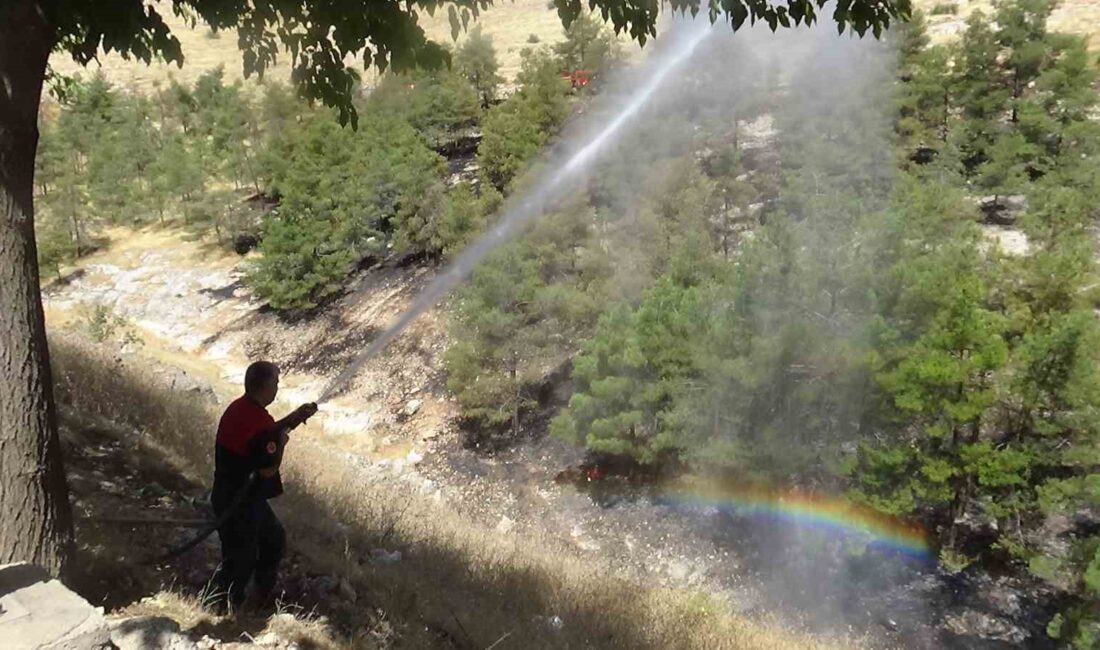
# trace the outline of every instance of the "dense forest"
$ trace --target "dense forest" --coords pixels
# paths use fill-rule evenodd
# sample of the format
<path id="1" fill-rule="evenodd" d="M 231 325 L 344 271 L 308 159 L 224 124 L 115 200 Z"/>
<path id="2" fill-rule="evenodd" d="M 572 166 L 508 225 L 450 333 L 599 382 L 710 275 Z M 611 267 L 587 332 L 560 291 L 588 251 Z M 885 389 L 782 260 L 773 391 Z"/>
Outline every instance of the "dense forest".
<path id="1" fill-rule="evenodd" d="M 624 458 L 652 473 L 686 470 L 755 484 L 842 493 L 861 505 L 925 523 L 946 568 L 1029 572 L 1066 601 L 1047 633 L 1078 648 L 1100 648 L 1100 363 L 1094 235 L 1100 188 L 1097 70 L 1083 38 L 1047 31 L 1048 0 L 1012 0 L 998 4 L 993 15 L 973 14 L 956 43 L 931 46 L 920 14 L 877 46 L 858 49 L 860 77 L 822 86 L 844 59 L 819 56 L 803 67 L 783 68 L 734 41 L 705 54 L 746 62 L 723 73 L 742 76 L 718 102 L 707 89 L 679 97 L 685 123 L 662 121 L 593 174 L 584 188 L 486 261 L 448 304 L 452 345 L 446 357 L 449 388 L 460 401 L 464 427 L 476 444 L 512 440 L 540 426 L 599 455 Z M 397 253 L 443 262 L 490 224 L 508 197 L 519 194 L 570 114 L 585 109 L 608 69 L 626 66 L 598 21 L 581 19 L 555 47 L 530 44 L 514 89 L 504 89 L 491 41 L 475 30 L 456 52 L 451 70 L 388 76 L 360 97 L 358 130 L 344 131 L 333 112 L 304 105 L 282 84 L 228 85 L 216 69 L 188 88 L 172 81 L 149 98 L 120 92 L 98 77 L 59 86 L 58 109 L 43 116 L 38 176 L 40 264 L 54 271 L 97 246 L 96 230 L 111 224 L 169 223 L 230 247 L 260 242 L 245 277 L 256 295 L 290 316 L 308 315 L 341 293 L 354 270 Z M 1027 251 L 1003 251 L 983 233 L 982 222 L 1009 223 L 1027 236 Z M 446 158 L 467 141 L 476 143 L 476 173 L 451 173 Z M 744 127 L 763 118 L 774 122 L 775 142 L 746 148 Z M 563 71 L 593 70 L 596 84 L 573 89 Z M 710 88 L 703 71 L 684 88 Z M 555 398 L 551 385 L 568 387 L 568 401 Z"/>

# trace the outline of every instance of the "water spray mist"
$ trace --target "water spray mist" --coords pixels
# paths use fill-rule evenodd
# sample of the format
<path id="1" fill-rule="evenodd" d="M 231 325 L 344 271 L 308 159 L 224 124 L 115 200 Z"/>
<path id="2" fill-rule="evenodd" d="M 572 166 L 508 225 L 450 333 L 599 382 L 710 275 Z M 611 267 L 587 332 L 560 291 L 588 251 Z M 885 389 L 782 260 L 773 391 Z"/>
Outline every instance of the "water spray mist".
<path id="1" fill-rule="evenodd" d="M 538 182 L 522 197 L 514 201 L 488 232 L 467 248 L 419 294 L 407 310 L 398 317 L 336 376 L 327 384 L 316 402 L 323 403 L 332 398 L 358 371 L 365 362 L 380 352 L 424 312 L 431 308 L 451 290 L 467 278 L 480 261 L 496 248 L 513 236 L 535 217 L 542 213 L 551 202 L 562 197 L 571 182 L 577 181 L 615 138 L 621 136 L 624 128 L 668 80 L 671 73 L 685 63 L 701 42 L 714 32 L 715 28 L 703 18 L 686 23 L 684 30 L 674 30 L 668 35 L 679 38 L 674 45 L 655 54 L 654 71 L 627 104 L 618 112 L 593 127 L 594 136 L 577 150 L 562 152 L 560 164 L 550 166 L 554 171 Z"/>

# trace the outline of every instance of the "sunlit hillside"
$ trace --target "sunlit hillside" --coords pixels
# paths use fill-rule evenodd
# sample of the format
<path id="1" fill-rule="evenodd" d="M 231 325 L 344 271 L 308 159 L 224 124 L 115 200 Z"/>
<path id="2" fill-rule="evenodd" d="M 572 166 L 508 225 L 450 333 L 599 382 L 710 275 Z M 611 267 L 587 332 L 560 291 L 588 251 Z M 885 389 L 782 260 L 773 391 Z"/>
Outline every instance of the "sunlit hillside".
<path id="1" fill-rule="evenodd" d="M 162 12 L 175 35 L 180 39 L 186 59 L 183 67 L 162 63 L 147 65 L 139 61 L 127 61 L 116 55 L 101 56 L 100 65 L 92 64 L 88 70 L 102 69 L 113 84 L 135 89 L 147 89 L 168 78 L 175 78 L 183 82 L 191 82 L 204 72 L 220 65 L 225 67 L 227 81 L 242 78 L 242 62 L 235 35 L 227 32 L 215 33 L 202 23 L 192 27 L 188 22 L 173 15 L 166 8 Z M 521 50 L 533 43 L 551 44 L 562 40 L 561 21 L 545 0 L 514 0 L 499 3 L 482 13 L 478 22 L 494 42 L 501 66 L 500 73 L 510 82 L 518 72 Z M 435 16 L 422 15 L 421 19 L 430 38 L 442 43 L 454 44 L 446 12 L 437 12 Z M 50 61 L 53 68 L 64 75 L 81 72 L 80 66 L 65 56 L 57 55 Z M 288 80 L 290 71 L 289 60 L 283 58 L 276 67 L 266 73 L 270 79 Z M 467 37 L 461 34 L 458 43 Z M 349 58 L 348 63 L 355 64 L 354 60 Z"/>
<path id="2" fill-rule="evenodd" d="M 924 11 L 928 18 L 929 32 L 934 42 L 945 42 L 957 38 L 965 28 L 966 19 L 974 12 L 980 10 L 988 16 L 992 15 L 994 9 L 992 0 L 915 0 L 914 5 Z M 1095 0 L 1063 0 L 1057 4 L 1048 23 L 1050 30 L 1085 35 L 1090 38 L 1090 49 L 1096 50 L 1100 45 L 1100 38 L 1096 37 L 1100 29 L 1100 3 Z"/>

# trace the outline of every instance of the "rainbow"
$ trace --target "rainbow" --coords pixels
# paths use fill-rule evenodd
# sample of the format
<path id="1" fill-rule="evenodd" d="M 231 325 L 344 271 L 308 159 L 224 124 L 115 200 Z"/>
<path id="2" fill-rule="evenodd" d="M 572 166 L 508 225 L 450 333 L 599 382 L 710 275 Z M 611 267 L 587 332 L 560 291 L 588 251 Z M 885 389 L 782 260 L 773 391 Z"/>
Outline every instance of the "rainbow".
<path id="1" fill-rule="evenodd" d="M 841 535 L 850 540 L 862 542 L 869 548 L 883 548 L 916 558 L 927 559 L 932 555 L 926 532 L 919 526 L 856 504 L 846 499 L 798 491 L 781 491 L 757 488 L 734 488 L 708 484 L 687 483 L 669 487 L 662 491 L 662 497 L 673 503 L 714 507 L 723 510 L 731 510 L 741 515 L 768 517 Z"/>

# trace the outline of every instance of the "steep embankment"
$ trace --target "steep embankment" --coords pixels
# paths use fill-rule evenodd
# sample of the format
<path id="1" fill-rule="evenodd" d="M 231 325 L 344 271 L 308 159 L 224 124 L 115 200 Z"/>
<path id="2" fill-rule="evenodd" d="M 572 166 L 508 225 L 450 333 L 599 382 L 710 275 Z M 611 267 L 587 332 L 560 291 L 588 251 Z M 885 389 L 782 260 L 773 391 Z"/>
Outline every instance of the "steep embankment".
<path id="1" fill-rule="evenodd" d="M 775 562 L 766 537 L 744 539 L 736 522 L 709 508 L 679 508 L 643 495 L 607 495 L 616 507 L 601 507 L 587 495 L 553 481 L 557 472 L 578 462 L 581 451 L 550 439 L 536 439 L 490 456 L 463 448 L 455 420 L 458 409 L 442 385 L 440 356 L 447 342 L 439 310 L 428 313 L 381 357 L 369 360 L 348 388 L 295 437 L 295 487 L 306 495 L 281 505 L 307 523 L 334 507 L 339 514 L 318 531 L 305 529 L 301 538 L 315 561 L 343 563 L 348 550 L 369 568 L 367 583 L 400 575 L 412 584 L 397 593 L 419 592 L 442 552 L 451 570 L 469 573 L 471 566 L 509 567 L 518 548 L 534 548 L 542 574 L 533 595 L 531 585 L 514 587 L 528 600 L 559 591 L 558 602 L 576 603 L 578 596 L 546 580 L 599 583 L 597 590 L 623 577 L 674 591 L 692 587 L 718 596 L 718 607 L 753 617 L 780 615 L 786 623 L 839 633 L 873 633 L 877 645 L 894 643 L 932 647 L 937 614 L 950 598 L 933 574 L 880 579 L 882 591 L 829 589 L 828 584 L 875 582 L 882 567 L 865 566 L 863 579 L 849 574 L 846 560 L 820 566 Z M 180 449 L 200 484 L 205 478 L 216 408 L 238 393 L 245 365 L 254 358 L 274 358 L 286 367 L 276 413 L 310 399 L 406 304 L 435 271 L 424 267 L 381 267 L 359 274 L 353 292 L 316 318 L 288 324 L 262 308 L 241 284 L 242 260 L 163 231 L 112 231 L 112 246 L 84 260 L 65 283 L 50 287 L 46 294 L 47 317 L 53 333 L 68 331 L 99 350 L 73 366 L 61 354 L 62 375 L 69 397 L 107 417 L 122 420 L 168 449 Z M 375 568 L 370 562 L 395 548 L 416 556 L 408 542 L 428 545 L 417 564 Z M 949 616 L 962 635 L 990 622 L 978 603 Z M 414 621 L 424 606 L 429 620 L 451 620 L 445 606 L 403 602 L 394 615 Z M 957 585 L 965 592 L 1011 593 L 1011 584 Z M 476 592 L 502 578 L 494 577 L 457 586 L 460 593 Z M 373 530 L 358 542 L 342 532 L 351 522 Z M 565 616 L 541 602 L 528 603 L 541 616 Z M 90 364 L 107 364 L 98 380 L 87 376 Z M 149 391 L 133 399 L 134 384 L 150 380 Z M 108 340 L 98 345 L 86 341 L 93 330 Z M 440 592 L 451 601 L 451 586 Z M 164 411 L 165 399 L 177 405 Z"/>
<path id="2" fill-rule="evenodd" d="M 483 458 L 460 448 L 451 420 L 455 409 L 440 387 L 438 356 L 445 340 L 436 314 L 430 313 L 381 358 L 371 360 L 345 393 L 323 408 L 319 418 L 297 434 L 286 472 L 291 489 L 278 505 L 287 518 L 296 547 L 313 565 L 327 565 L 356 585 L 362 606 L 377 606 L 401 621 L 420 621 L 443 646 L 484 647 L 504 637 L 525 648 L 582 645 L 646 647 L 807 647 L 812 642 L 779 634 L 730 613 L 729 605 L 746 610 L 757 602 L 748 593 L 717 600 L 685 589 L 685 581 L 701 586 L 717 567 L 685 562 L 684 545 L 697 545 L 690 558 L 714 554 L 710 540 L 677 534 L 680 519 L 646 520 L 655 513 L 643 507 L 607 515 L 585 497 L 551 481 L 562 460 L 550 442 L 527 448 L 503 459 Z M 264 355 L 287 365 L 278 411 L 317 395 L 325 378 L 406 303 L 432 270 L 381 268 L 361 274 L 358 290 L 316 320 L 289 325 L 264 312 L 239 283 L 239 261 L 163 233 L 113 231 L 113 246 L 86 259 L 65 284 L 49 288 L 46 300 L 62 402 L 121 423 L 168 450 L 202 482 L 208 474 L 210 442 L 218 405 L 236 393 L 247 360 Z M 86 343 L 89 331 L 106 340 L 99 345 Z M 648 576 L 646 588 L 633 581 L 640 572 Z"/>
<path id="3" fill-rule="evenodd" d="M 89 323 L 94 305 L 102 305 L 134 331 L 139 342 L 131 344 L 144 354 L 183 371 L 191 383 L 207 384 L 220 399 L 238 393 L 247 363 L 262 356 L 276 361 L 287 367 L 276 410 L 316 399 L 328 375 L 339 369 L 404 306 L 428 274 L 428 270 L 382 268 L 359 279 L 369 287 L 356 286 L 340 304 L 316 318 L 288 324 L 261 308 L 241 283 L 240 258 L 184 240 L 179 234 L 151 231 L 112 230 L 110 248 L 86 258 L 65 283 L 47 290 L 45 300 L 48 319 L 53 326 L 78 326 Z M 346 393 L 325 405 L 320 416 L 305 429 L 304 435 L 378 457 L 394 458 L 399 452 L 391 443 L 401 437 L 405 454 L 422 448 L 400 433 L 438 431 L 452 415 L 445 395 L 439 390 L 438 359 L 443 344 L 441 327 L 430 314 L 392 348 L 391 354 L 368 363 Z M 414 423 L 406 412 L 417 411 Z"/>

